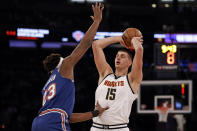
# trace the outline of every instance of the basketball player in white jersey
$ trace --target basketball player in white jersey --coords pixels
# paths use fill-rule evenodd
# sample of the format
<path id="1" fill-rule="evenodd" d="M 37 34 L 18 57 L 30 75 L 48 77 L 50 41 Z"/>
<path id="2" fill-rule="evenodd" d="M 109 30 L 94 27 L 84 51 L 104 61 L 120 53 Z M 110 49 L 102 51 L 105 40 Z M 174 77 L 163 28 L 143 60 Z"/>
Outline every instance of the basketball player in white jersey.
<path id="1" fill-rule="evenodd" d="M 123 46 L 124 44 L 121 36 L 116 37 L 110 37 L 94 41 L 92 46 L 93 50 L 95 63 L 99 74 L 99 78 L 98 85 L 95 96 L 96 102 L 97 100 L 102 107 L 110 107 L 102 114 L 103 115 L 93 119 L 93 124 L 90 130 L 93 131 L 113 130 L 116 131 L 129 131 L 127 125 L 129 122 L 129 118 L 132 106 L 133 101 L 137 98 L 137 92 L 142 80 L 143 75 L 142 71 L 143 61 L 143 50 L 142 43 L 143 41 L 141 37 L 135 37 L 131 40 L 133 44 L 135 52 L 135 55 L 132 61 L 132 56 L 129 50 L 125 49 L 119 50 L 116 56 L 115 61 L 115 73 L 107 62 L 104 54 L 103 49 L 109 45 L 120 42 Z M 132 64 L 131 72 L 127 71 Z"/>

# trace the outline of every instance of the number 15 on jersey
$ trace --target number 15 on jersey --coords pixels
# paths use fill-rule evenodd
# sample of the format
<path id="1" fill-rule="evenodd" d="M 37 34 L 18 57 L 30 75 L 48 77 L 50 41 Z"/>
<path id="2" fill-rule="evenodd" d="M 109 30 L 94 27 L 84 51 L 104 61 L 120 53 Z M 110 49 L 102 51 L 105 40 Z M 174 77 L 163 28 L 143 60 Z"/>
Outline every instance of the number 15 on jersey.
<path id="1" fill-rule="evenodd" d="M 116 93 L 116 89 L 110 88 L 109 87 L 106 95 L 106 100 L 115 100 Z"/>

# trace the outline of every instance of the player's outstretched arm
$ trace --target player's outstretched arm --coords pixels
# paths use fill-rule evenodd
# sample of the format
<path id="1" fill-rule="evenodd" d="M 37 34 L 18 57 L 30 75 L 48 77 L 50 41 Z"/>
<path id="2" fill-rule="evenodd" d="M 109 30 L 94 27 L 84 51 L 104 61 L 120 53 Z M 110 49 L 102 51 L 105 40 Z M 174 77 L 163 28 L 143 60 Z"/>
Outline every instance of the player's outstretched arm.
<path id="1" fill-rule="evenodd" d="M 109 64 L 107 62 L 104 54 L 103 49 L 109 45 L 116 43 L 118 43 L 122 40 L 121 36 L 117 36 L 115 37 L 109 37 L 102 39 L 97 40 L 93 42 L 92 49 L 93 49 L 94 59 L 97 69 L 99 73 L 99 84 L 103 79 L 104 77 L 110 73 L 114 72 L 113 71 Z"/>
<path id="2" fill-rule="evenodd" d="M 64 59 L 61 67 L 60 68 L 60 74 L 65 77 L 68 78 L 73 79 L 73 68 L 75 65 L 82 57 L 91 45 L 100 23 L 102 19 L 102 12 L 104 8 L 105 7 L 102 7 L 100 3 L 98 5 L 97 3 L 94 5 L 92 5 L 93 13 L 94 11 L 94 16 L 91 16 L 94 22 L 93 23 L 85 34 L 83 38 L 80 42 L 79 44 L 73 51 L 69 56 Z"/>
<path id="3" fill-rule="evenodd" d="M 86 121 L 92 119 L 94 117 L 96 117 L 102 115 L 102 114 L 105 110 L 110 109 L 108 107 L 104 108 L 101 107 L 99 103 L 97 103 L 95 107 L 95 110 L 91 112 L 79 113 L 72 113 L 72 114 L 69 120 L 69 123 L 74 123 Z"/>
<path id="4" fill-rule="evenodd" d="M 142 45 L 143 39 L 140 37 L 135 37 L 130 41 L 132 41 L 135 51 L 135 55 L 133 60 L 132 69 L 130 73 L 128 74 L 129 80 L 131 84 L 131 86 L 134 91 L 134 93 L 137 93 L 139 87 L 141 83 L 143 75 L 142 71 L 143 63 L 143 49 Z"/>

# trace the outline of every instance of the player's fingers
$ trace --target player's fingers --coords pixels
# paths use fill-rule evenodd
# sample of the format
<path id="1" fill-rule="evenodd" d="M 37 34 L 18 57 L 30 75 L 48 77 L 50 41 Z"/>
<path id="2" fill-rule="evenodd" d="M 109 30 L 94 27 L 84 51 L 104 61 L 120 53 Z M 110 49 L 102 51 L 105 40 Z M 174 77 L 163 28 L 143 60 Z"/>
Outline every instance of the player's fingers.
<path id="1" fill-rule="evenodd" d="M 102 6 L 101 10 L 102 12 L 104 8 L 104 4 L 103 7 Z"/>
<path id="2" fill-rule="evenodd" d="M 143 39 L 139 39 L 140 42 L 143 43 Z"/>
<path id="3" fill-rule="evenodd" d="M 126 47 L 125 43 L 122 41 L 120 41 L 120 44 L 124 47 Z"/>
<path id="4" fill-rule="evenodd" d="M 93 21 L 94 19 L 94 17 L 92 16 L 90 16 Z"/>
<path id="5" fill-rule="evenodd" d="M 99 3 L 98 8 L 100 11 L 101 7 L 101 3 Z"/>
<path id="6" fill-rule="evenodd" d="M 133 37 L 136 39 L 141 39 L 141 37 Z"/>
<path id="7" fill-rule="evenodd" d="M 106 107 L 105 109 L 104 107 L 104 110 L 108 110 L 109 108 L 110 107 Z"/>
<path id="8" fill-rule="evenodd" d="M 95 6 L 96 10 L 98 7 L 98 3 L 96 1 Z"/>
<path id="9" fill-rule="evenodd" d="M 143 42 L 143 39 L 140 39 L 140 42 Z"/>
<path id="10" fill-rule="evenodd" d="M 99 12 L 101 8 L 100 7 L 100 3 L 98 3 L 97 8 L 98 13 Z"/>
<path id="11" fill-rule="evenodd" d="M 134 43 L 136 41 L 136 37 L 134 37 L 131 39 L 131 43 Z"/>
<path id="12" fill-rule="evenodd" d="M 134 37 L 134 40 L 141 41 L 142 40 L 141 37 Z"/>
<path id="13" fill-rule="evenodd" d="M 139 41 L 142 45 L 144 40 L 142 38 L 141 37 L 139 40 Z"/>
<path id="14" fill-rule="evenodd" d="M 100 10 L 103 10 L 104 8 L 104 4 L 101 3 L 100 8 Z"/>
<path id="15" fill-rule="evenodd" d="M 92 5 L 92 9 L 95 14 L 95 7 L 96 6 Z"/>
<path id="16" fill-rule="evenodd" d="M 120 44 L 123 46 L 125 46 L 125 41 L 124 43 L 125 37 L 123 34 L 121 37 Z"/>

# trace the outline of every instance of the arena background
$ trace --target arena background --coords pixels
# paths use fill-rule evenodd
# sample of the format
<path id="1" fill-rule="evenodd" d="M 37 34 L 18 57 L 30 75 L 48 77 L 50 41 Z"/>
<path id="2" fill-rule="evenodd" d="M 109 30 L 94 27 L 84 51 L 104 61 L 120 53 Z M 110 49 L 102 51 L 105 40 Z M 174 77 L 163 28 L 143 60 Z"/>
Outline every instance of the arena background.
<path id="1" fill-rule="evenodd" d="M 91 4 L 87 2 L 78 3 L 76 2 L 73 3 L 69 0 L 7 0 L 1 1 L 0 8 L 0 54 L 1 59 L 0 66 L 0 75 L 1 73 L 0 88 L 0 130 L 9 131 L 30 131 L 32 122 L 38 111 L 41 106 L 41 90 L 48 78 L 48 74 L 43 69 L 42 60 L 52 52 L 57 52 L 65 56 L 69 55 L 76 46 L 66 45 L 57 48 L 53 47 L 43 48 L 43 42 L 62 42 L 62 38 L 66 36 L 66 41 L 77 43 L 75 39 L 71 35 L 73 31 L 79 30 L 84 32 L 88 29 L 92 22 L 89 15 L 92 15 Z M 109 32 L 122 32 L 129 27 L 136 27 L 142 31 L 144 38 L 144 56 L 143 60 L 144 64 L 143 68 L 144 80 L 168 79 L 168 77 L 162 78 L 158 78 L 154 66 L 154 45 L 155 41 L 154 37 L 154 33 L 190 33 L 197 34 L 197 1 L 193 0 L 183 2 L 175 0 L 171 0 L 171 2 L 163 2 L 160 0 L 104 0 L 105 8 L 103 14 L 103 19 L 98 31 Z M 98 75 L 94 62 L 91 47 L 76 66 L 75 71 L 76 99 L 74 110 L 73 112 L 86 112 L 94 109 L 94 98 L 97 85 Z M 177 76 L 170 79 L 193 80 L 193 90 L 192 113 L 184 115 L 186 119 L 185 131 L 195 131 L 197 127 L 197 99 L 196 95 L 197 65 L 190 70 L 189 63 L 197 63 L 196 51 L 197 47 L 197 42 L 190 48 L 183 50 L 180 56 L 180 61 L 183 63 L 177 71 Z M 132 108 L 129 126 L 133 131 L 156 131 L 157 115 L 146 115 L 138 114 L 136 110 L 136 100 Z M 43 38 L 23 37 L 17 37 L 16 33 L 17 28 L 47 29 L 51 32 Z M 71 124 L 72 131 L 87 131 L 91 128 L 92 120 L 80 123 Z M 113 47 L 104 49 L 106 54 L 107 60 L 113 68 L 115 54 L 118 48 Z M 11 42 L 16 42 L 20 43 L 25 41 L 28 45 L 28 42 L 33 41 L 33 46 L 11 46 Z"/>

